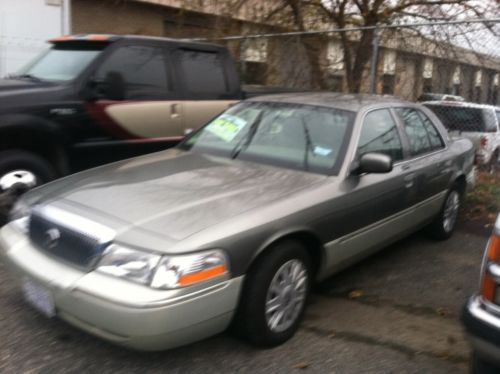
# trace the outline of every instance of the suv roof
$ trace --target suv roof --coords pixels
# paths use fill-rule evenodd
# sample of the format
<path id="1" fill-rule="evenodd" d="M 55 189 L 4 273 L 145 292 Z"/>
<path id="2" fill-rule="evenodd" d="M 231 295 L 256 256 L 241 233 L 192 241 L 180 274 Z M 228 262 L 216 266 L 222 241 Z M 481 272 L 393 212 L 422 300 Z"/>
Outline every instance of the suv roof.
<path id="1" fill-rule="evenodd" d="M 491 105 L 487 104 L 481 104 L 469 102 L 449 101 L 424 101 L 426 102 L 421 102 L 422 105 L 437 105 L 442 106 L 457 107 L 474 108 L 481 109 L 485 109 L 500 110 L 500 107 L 498 106 Z"/>
<path id="2" fill-rule="evenodd" d="M 91 42 L 111 43 L 119 40 L 144 41 L 158 41 L 166 43 L 177 44 L 181 43 L 185 45 L 200 46 L 208 46 L 219 49 L 226 49 L 222 46 L 217 44 L 191 40 L 187 39 L 179 39 L 163 37 L 146 36 L 136 35 L 127 35 L 105 34 L 76 34 L 74 35 L 66 35 L 57 37 L 49 40 L 50 43 L 56 44 L 70 42 L 70 43 Z"/>

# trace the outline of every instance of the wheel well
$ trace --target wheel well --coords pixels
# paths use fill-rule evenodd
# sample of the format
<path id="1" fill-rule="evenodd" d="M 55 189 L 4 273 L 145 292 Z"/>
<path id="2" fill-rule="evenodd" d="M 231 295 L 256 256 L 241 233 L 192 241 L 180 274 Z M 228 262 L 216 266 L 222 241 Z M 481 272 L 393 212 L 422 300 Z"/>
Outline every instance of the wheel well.
<path id="1" fill-rule="evenodd" d="M 68 173 L 68 169 L 67 158 L 63 146 L 54 139 L 54 136 L 46 132 L 29 129 L 16 130 L 4 130 L 0 132 L 0 151 L 13 150 L 22 150 L 34 153 L 43 158 L 51 164 L 59 175 L 64 175 Z"/>
<path id="2" fill-rule="evenodd" d="M 280 237 L 267 244 L 263 250 L 261 250 L 257 257 L 253 260 L 250 266 L 251 267 L 271 249 L 275 245 L 280 242 L 286 241 L 290 240 L 300 242 L 304 247 L 308 253 L 311 259 L 312 269 L 314 276 L 317 275 L 321 262 L 323 258 L 323 249 L 321 243 L 317 237 L 313 234 L 309 232 L 305 231 L 300 231 L 296 232 L 290 233 Z"/>
<path id="3" fill-rule="evenodd" d="M 460 175 L 454 182 L 453 185 L 457 187 L 460 194 L 461 195 L 463 196 L 465 194 L 466 190 L 467 182 L 466 184 L 466 179 L 464 175 Z"/>

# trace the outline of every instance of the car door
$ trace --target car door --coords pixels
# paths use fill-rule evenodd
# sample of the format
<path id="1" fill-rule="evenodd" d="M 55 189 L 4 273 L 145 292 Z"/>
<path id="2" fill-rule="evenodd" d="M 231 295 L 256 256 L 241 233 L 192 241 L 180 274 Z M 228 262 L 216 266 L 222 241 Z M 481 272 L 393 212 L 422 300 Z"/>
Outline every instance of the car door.
<path id="1" fill-rule="evenodd" d="M 409 155 L 402 165 L 413 174 L 414 187 L 409 198 L 415 210 L 414 218 L 417 223 L 434 216 L 440 209 L 452 172 L 452 156 L 445 149 L 445 143 L 437 129 L 427 115 L 417 108 L 407 107 L 394 108 L 400 121 L 409 145 Z"/>
<path id="2" fill-rule="evenodd" d="M 125 85 L 125 98 L 121 101 L 98 100 L 89 104 L 89 110 L 95 120 L 110 134 L 118 140 L 126 141 L 135 140 L 157 141 L 180 140 L 184 134 L 182 126 L 182 108 L 173 82 L 167 48 L 161 45 L 147 44 L 143 45 L 131 44 L 122 44 L 115 49 L 97 69 L 94 75 L 95 81 L 104 81 L 106 76 L 110 72 L 119 72 L 123 78 Z"/>
<path id="3" fill-rule="evenodd" d="M 372 110 L 366 114 L 362 120 L 362 126 L 358 141 L 356 159 L 368 152 L 375 152 L 387 154 L 393 159 L 394 164 L 392 172 L 380 174 L 365 174 L 361 175 L 353 174 L 347 177 L 341 188 L 343 194 L 332 206 L 333 213 L 327 223 L 331 229 L 323 228 L 323 231 L 330 232 L 334 239 L 326 244 L 328 256 L 327 265 L 332 271 L 370 253 L 398 237 L 405 235 L 415 225 L 412 221 L 410 212 L 411 204 L 408 197 L 413 187 L 413 173 L 404 166 L 405 151 L 401 136 L 401 131 L 393 115 L 388 108 Z"/>
<path id="4" fill-rule="evenodd" d="M 211 50 L 194 49 L 183 47 L 177 49 L 175 55 L 176 64 L 179 80 L 179 84 L 182 88 L 183 96 L 183 100 L 181 103 L 183 115 L 183 129 L 186 134 L 198 128 L 239 100 L 235 100 L 234 89 L 229 82 L 230 78 L 226 73 L 231 69 L 226 69 L 224 56 L 221 51 Z"/>

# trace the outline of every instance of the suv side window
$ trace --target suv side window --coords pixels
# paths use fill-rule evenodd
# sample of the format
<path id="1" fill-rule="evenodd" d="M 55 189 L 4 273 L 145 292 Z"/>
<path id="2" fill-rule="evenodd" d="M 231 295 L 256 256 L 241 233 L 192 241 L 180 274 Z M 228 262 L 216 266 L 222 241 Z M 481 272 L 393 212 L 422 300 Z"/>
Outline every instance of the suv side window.
<path id="1" fill-rule="evenodd" d="M 403 160 L 403 151 L 401 142 L 396 124 L 392 117 L 392 116 L 388 109 L 380 109 L 369 112 L 365 117 L 358 144 L 357 152 L 359 156 L 369 152 L 376 152 L 385 154 L 392 157 L 393 161 Z"/>
<path id="2" fill-rule="evenodd" d="M 97 70 L 96 77 L 99 80 L 104 80 L 108 72 L 117 72 L 122 74 L 125 82 L 126 92 L 125 99 L 163 99 L 169 90 L 168 79 L 165 56 L 162 48 L 146 46 L 125 46 L 117 49 L 103 63 Z"/>
<path id="3" fill-rule="evenodd" d="M 216 99 L 221 95 L 227 93 L 228 90 L 223 63 L 223 59 L 219 53 L 181 49 L 179 52 L 179 59 L 186 88 L 189 93 L 195 94 Z"/>
<path id="4" fill-rule="evenodd" d="M 427 131 L 432 148 L 432 150 L 436 150 L 444 148 L 444 143 L 442 138 L 439 132 L 431 120 L 422 111 L 418 110 L 417 112 L 418 112 L 423 122 L 424 126 Z"/>
<path id="5" fill-rule="evenodd" d="M 411 155 L 414 156 L 430 152 L 433 148 L 429 135 L 424 122 L 415 109 L 409 108 L 396 108 L 395 110 L 401 118 L 410 144 Z"/>

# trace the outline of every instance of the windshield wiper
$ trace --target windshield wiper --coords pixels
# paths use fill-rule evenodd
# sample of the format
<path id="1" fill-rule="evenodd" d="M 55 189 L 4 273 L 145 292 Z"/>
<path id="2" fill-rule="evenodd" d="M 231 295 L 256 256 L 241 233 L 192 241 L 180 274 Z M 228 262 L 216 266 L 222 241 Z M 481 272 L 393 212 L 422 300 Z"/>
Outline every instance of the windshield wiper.
<path id="1" fill-rule="evenodd" d="M 40 78 L 31 74 L 21 74 L 19 75 L 12 75 L 8 76 L 8 78 L 15 79 L 28 79 L 34 82 L 42 82 L 44 81 Z"/>
<path id="2" fill-rule="evenodd" d="M 231 158 L 234 159 L 245 149 L 250 145 L 257 130 L 263 115 L 263 110 L 257 116 L 250 126 L 246 136 L 242 137 L 237 143 L 233 149 L 230 154 Z"/>
<path id="3" fill-rule="evenodd" d="M 304 160 L 304 165 L 306 170 L 309 170 L 308 158 L 309 152 L 310 150 L 312 153 L 314 157 L 314 148 L 313 143 L 310 136 L 310 132 L 308 127 L 306 123 L 303 118 L 304 117 L 301 117 L 301 121 L 305 137 L 306 145 L 305 143 Z"/>

